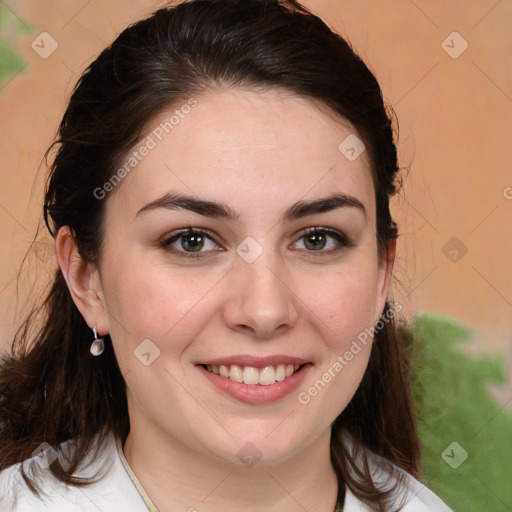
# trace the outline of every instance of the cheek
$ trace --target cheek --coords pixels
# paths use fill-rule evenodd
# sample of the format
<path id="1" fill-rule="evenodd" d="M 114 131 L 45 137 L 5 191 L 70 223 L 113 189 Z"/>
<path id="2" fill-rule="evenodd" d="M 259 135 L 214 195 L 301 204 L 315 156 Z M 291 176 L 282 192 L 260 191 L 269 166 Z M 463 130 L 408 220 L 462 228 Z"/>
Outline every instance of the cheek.
<path id="1" fill-rule="evenodd" d="M 298 392 L 297 400 L 313 416 L 320 415 L 331 422 L 345 409 L 357 390 L 365 373 L 372 348 L 371 328 L 376 297 L 376 288 L 371 266 L 365 267 L 354 267 L 348 272 L 339 272 L 327 279 L 317 282 L 324 283 L 316 288 L 316 293 L 309 295 L 307 305 L 309 317 L 324 344 L 318 349 L 322 354 L 321 362 L 314 379 Z"/>
<path id="2" fill-rule="evenodd" d="M 207 317 L 209 291 L 218 279 L 213 275 L 194 276 L 190 273 L 173 272 L 167 267 L 160 265 L 153 265 L 140 260 L 126 259 L 113 268 L 105 283 L 105 296 L 110 316 L 111 336 L 121 358 L 131 356 L 133 351 L 143 340 L 150 339 L 158 348 L 162 354 L 169 356 L 166 360 L 175 360 L 202 327 L 201 319 Z"/>
<path id="3" fill-rule="evenodd" d="M 337 347 L 342 348 L 362 331 L 372 326 L 375 307 L 377 297 L 376 270 L 372 264 L 347 265 L 346 269 L 340 270 L 325 277 L 318 276 L 314 283 L 305 283 L 308 291 L 306 304 L 312 315 L 319 320 L 318 325 L 333 348 Z"/>
<path id="4" fill-rule="evenodd" d="M 327 276 L 310 277 L 302 290 L 310 290 L 306 304 L 310 320 L 323 343 L 319 350 L 322 354 L 321 363 L 315 382 L 298 397 L 301 404 L 305 404 L 315 399 L 314 407 L 333 420 L 346 407 L 359 386 L 365 372 L 372 349 L 372 331 L 374 314 L 377 297 L 377 273 L 376 262 L 369 253 L 360 252 L 335 271 Z M 317 400 L 316 396 L 323 397 Z"/>
<path id="5" fill-rule="evenodd" d="M 184 391 L 187 375 L 181 363 L 183 355 L 187 348 L 201 333 L 212 314 L 209 291 L 213 288 L 219 277 L 203 275 L 201 279 L 180 273 L 170 271 L 168 267 L 149 264 L 139 260 L 131 262 L 127 260 L 114 269 L 105 287 L 110 293 L 106 297 L 111 319 L 111 337 L 119 366 L 127 384 L 132 405 L 143 409 L 157 422 L 161 421 L 176 430 L 181 428 L 172 411 L 190 409 L 190 395 Z M 201 410 L 194 410 L 189 413 L 198 417 L 201 422 Z M 166 403 L 166 410 L 162 411 L 160 406 L 154 405 Z M 186 437 L 186 430 L 178 434 Z M 150 354 L 144 362 L 144 353 Z"/>

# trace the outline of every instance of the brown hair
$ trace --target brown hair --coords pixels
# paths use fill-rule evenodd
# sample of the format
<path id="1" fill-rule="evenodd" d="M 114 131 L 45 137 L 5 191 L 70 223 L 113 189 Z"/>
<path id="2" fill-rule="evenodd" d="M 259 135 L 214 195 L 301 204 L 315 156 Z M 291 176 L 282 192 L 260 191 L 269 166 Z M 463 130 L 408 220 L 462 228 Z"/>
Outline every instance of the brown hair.
<path id="1" fill-rule="evenodd" d="M 391 118 L 376 78 L 343 38 L 329 29 L 324 22 L 294 0 L 191 0 L 159 11 L 127 28 L 96 58 L 79 79 L 61 123 L 54 157 L 45 190 L 44 220 L 53 238 L 62 226 L 69 226 L 83 260 L 97 265 L 101 255 L 105 201 L 98 200 L 93 191 L 110 179 L 129 149 L 139 140 L 148 124 L 163 109 L 214 87 L 280 88 L 324 104 L 330 112 L 350 122 L 364 142 L 369 155 L 376 199 L 377 236 L 380 257 L 385 257 L 388 242 L 399 235 L 389 209 L 389 198 L 397 192 L 398 163 Z M 0 372 L 0 470 L 29 458 L 43 441 L 53 446 L 71 439 L 76 449 L 68 467 L 56 460 L 49 468 L 56 477 L 69 485 L 88 485 L 71 476 L 92 447 L 98 433 L 101 446 L 110 431 L 124 441 L 130 429 L 124 382 L 108 334 L 105 338 L 105 351 L 99 359 L 90 356 L 91 332 L 72 299 L 61 271 L 57 269 L 45 302 L 30 313 L 13 338 L 12 355 L 4 356 Z M 375 338 L 367 371 L 352 401 L 332 424 L 331 459 L 339 481 L 339 501 L 343 503 L 346 485 L 356 496 L 380 510 L 390 510 L 394 488 L 379 488 L 373 483 L 364 453 L 362 466 L 357 469 L 354 455 L 341 440 L 344 429 L 360 444 L 417 477 L 419 470 L 419 446 L 410 396 L 409 367 L 403 339 L 394 320 L 387 320 Z M 44 314 L 44 323 L 34 337 L 29 335 L 39 313 Z M 23 473 L 26 482 L 37 495 L 37 486 Z M 391 310 L 388 302 L 384 314 Z"/>

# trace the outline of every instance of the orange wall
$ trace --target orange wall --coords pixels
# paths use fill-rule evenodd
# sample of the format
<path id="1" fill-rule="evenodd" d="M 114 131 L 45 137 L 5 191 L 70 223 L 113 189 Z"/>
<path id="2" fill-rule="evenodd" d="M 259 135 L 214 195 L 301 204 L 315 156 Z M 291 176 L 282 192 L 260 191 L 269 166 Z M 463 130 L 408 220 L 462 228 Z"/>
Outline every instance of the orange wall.
<path id="1" fill-rule="evenodd" d="M 414 1 L 311 0 L 303 2 L 348 38 L 379 79 L 387 101 L 394 107 L 400 122 L 399 154 L 402 167 L 409 167 L 403 192 L 392 204 L 402 233 L 395 270 L 395 299 L 403 304 L 406 312 L 432 311 L 447 314 L 474 328 L 483 348 L 509 352 L 512 338 L 512 137 L 512 36 L 512 2 L 491 0 Z M 45 168 L 38 169 L 39 163 L 54 134 L 74 82 L 87 63 L 127 25 L 154 9 L 159 3 L 139 0 L 128 2 L 113 0 L 106 2 L 21 0 L 6 2 L 22 22 L 34 28 L 31 34 L 8 34 L 27 66 L 0 89 L 1 150 L 0 186 L 0 343 L 8 345 L 17 318 L 27 310 L 23 299 L 32 288 L 36 273 L 44 279 L 53 262 L 45 244 L 40 244 L 19 287 L 20 298 L 16 309 L 16 276 L 22 259 L 34 234 L 40 212 Z M 43 60 L 30 46 L 44 30 L 59 43 L 55 52 Z M 468 249 L 460 261 L 449 261 L 461 255 L 453 245 L 443 249 L 454 236 Z M 453 58 L 464 48 L 464 39 L 469 46 L 459 57 Z M 449 34 L 459 32 L 463 40 Z"/>

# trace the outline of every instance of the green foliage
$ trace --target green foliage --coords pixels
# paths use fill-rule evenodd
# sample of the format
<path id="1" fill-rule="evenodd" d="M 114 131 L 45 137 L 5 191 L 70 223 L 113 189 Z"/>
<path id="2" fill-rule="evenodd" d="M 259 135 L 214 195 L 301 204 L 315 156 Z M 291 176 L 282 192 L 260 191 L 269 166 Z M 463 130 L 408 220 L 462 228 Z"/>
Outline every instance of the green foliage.
<path id="1" fill-rule="evenodd" d="M 408 325 L 414 340 L 411 349 L 413 354 L 414 397 L 423 457 L 424 482 L 456 512 L 511 512 L 512 505 L 512 413 L 493 399 L 488 390 L 488 385 L 492 383 L 504 383 L 506 376 L 504 358 L 499 356 L 470 357 L 460 345 L 471 340 L 471 331 L 440 315 L 425 314 L 412 320 Z M 464 452 L 456 445 L 446 450 L 454 441 L 467 452 L 467 458 L 455 468 L 451 467 L 462 460 Z"/>
<path id="2" fill-rule="evenodd" d="M 34 31 L 17 18 L 4 4 L 0 4 L 0 32 L 2 35 L 0 41 L 0 86 L 2 86 L 8 81 L 10 77 L 21 71 L 25 66 L 24 62 L 17 53 L 15 49 L 15 44 L 16 40 L 20 34 L 32 33 Z"/>

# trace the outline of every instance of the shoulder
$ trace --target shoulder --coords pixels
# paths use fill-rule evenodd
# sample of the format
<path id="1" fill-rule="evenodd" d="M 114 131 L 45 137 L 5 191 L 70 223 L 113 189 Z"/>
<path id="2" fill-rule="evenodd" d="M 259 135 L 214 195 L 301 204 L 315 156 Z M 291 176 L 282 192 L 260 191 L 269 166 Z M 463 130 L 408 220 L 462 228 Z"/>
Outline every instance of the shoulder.
<path id="1" fill-rule="evenodd" d="M 394 506 L 402 512 L 454 512 L 435 493 L 407 472 L 367 450 L 365 450 L 371 470 L 373 479 L 376 484 L 384 488 L 388 488 L 397 485 L 394 501 Z M 370 508 L 362 502 L 347 488 L 343 512 L 371 512 Z"/>
<path id="2" fill-rule="evenodd" d="M 409 474 L 404 474 L 405 477 L 398 491 L 398 498 L 395 503 L 397 507 L 401 504 L 400 512 L 454 512 L 437 495 Z M 343 512 L 372 512 L 372 509 L 362 502 L 347 488 Z"/>
<path id="3" fill-rule="evenodd" d="M 93 477 L 96 481 L 90 485 L 79 487 L 67 485 L 55 478 L 48 468 L 48 458 L 38 455 L 10 467 L 0 472 L 0 511 L 5 512 L 41 512 L 45 511 L 60 512 L 82 512 L 88 510 L 100 510 L 104 512 L 117 512 L 121 510 L 128 512 L 143 512 L 147 509 L 122 465 L 117 452 L 115 438 L 111 433 L 100 456 L 94 460 L 86 459 L 79 470 L 73 475 L 84 479 Z M 29 477 L 35 481 L 42 492 L 40 498 L 34 495 L 25 482 L 21 474 L 22 467 Z M 56 453 L 66 448 L 68 441 L 60 445 Z"/>

